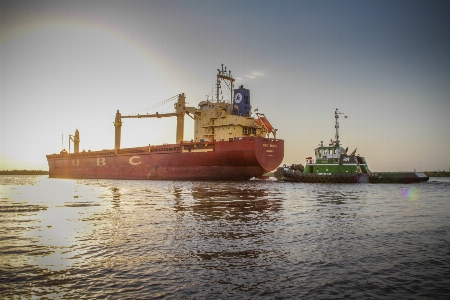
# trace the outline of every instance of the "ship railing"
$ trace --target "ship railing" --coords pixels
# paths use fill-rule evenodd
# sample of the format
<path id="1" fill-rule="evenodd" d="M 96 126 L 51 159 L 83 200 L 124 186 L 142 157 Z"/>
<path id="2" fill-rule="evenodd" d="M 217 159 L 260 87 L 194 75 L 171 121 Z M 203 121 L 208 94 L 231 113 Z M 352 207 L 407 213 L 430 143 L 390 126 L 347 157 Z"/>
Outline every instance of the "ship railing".
<path id="1" fill-rule="evenodd" d="M 114 155 L 115 153 L 114 151 L 108 150 L 110 151 L 101 150 L 99 151 L 88 151 L 76 153 L 70 153 L 69 156 L 72 157 L 79 157 L 90 156 L 107 155 Z"/>
<path id="2" fill-rule="evenodd" d="M 179 152 L 180 148 L 181 147 L 159 147 L 155 148 L 157 147 L 151 149 L 151 152 Z"/>

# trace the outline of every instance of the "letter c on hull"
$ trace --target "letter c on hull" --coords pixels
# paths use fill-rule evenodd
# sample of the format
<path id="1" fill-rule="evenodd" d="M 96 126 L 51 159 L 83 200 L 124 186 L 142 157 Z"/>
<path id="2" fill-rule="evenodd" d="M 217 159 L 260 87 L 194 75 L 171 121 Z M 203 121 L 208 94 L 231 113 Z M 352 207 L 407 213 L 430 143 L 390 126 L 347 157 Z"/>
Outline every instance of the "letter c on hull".
<path id="1" fill-rule="evenodd" d="M 138 161 L 140 162 L 134 162 L 132 161 L 136 159 L 140 159 L 140 158 L 139 156 L 133 156 L 129 158 L 129 163 L 132 165 L 138 165 L 142 162 Z"/>

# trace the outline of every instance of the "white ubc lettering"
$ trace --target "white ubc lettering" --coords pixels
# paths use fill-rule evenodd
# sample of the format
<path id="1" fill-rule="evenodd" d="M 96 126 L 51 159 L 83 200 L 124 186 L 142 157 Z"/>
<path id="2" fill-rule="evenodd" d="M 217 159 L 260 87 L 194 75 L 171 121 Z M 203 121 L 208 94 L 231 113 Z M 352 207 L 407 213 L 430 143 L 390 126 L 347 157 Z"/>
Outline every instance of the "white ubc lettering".
<path id="1" fill-rule="evenodd" d="M 73 159 L 72 162 L 73 167 L 74 166 L 78 166 L 79 164 L 79 159 Z"/>
<path id="2" fill-rule="evenodd" d="M 102 166 L 106 165 L 105 158 L 97 158 L 97 166 Z"/>
<path id="3" fill-rule="evenodd" d="M 140 162 L 133 162 L 134 159 L 140 159 L 140 157 L 138 156 L 132 156 L 131 158 L 130 156 L 129 163 L 132 165 L 138 165 L 142 162 L 138 161 Z"/>

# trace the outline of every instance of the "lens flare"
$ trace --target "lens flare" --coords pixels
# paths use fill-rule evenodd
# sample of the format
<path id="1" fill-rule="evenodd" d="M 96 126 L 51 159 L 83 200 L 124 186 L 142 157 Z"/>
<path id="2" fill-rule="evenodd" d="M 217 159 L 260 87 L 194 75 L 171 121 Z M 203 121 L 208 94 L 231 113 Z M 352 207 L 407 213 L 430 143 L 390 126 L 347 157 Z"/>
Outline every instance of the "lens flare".
<path id="1" fill-rule="evenodd" d="M 412 188 L 406 189 L 402 191 L 402 195 L 409 198 L 411 200 L 415 201 L 419 198 L 420 194 L 420 189 L 414 186 Z"/>

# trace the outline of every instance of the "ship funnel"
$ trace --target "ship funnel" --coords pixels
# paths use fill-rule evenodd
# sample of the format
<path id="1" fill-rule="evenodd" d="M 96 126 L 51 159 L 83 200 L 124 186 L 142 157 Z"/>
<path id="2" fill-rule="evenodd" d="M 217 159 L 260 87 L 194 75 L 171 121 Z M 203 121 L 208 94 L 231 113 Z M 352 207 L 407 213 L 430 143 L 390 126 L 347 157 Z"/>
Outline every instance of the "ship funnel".
<path id="1" fill-rule="evenodd" d="M 233 113 L 235 115 L 248 117 L 251 115 L 250 94 L 250 90 L 246 89 L 245 89 L 242 84 L 239 88 L 234 90 Z"/>

